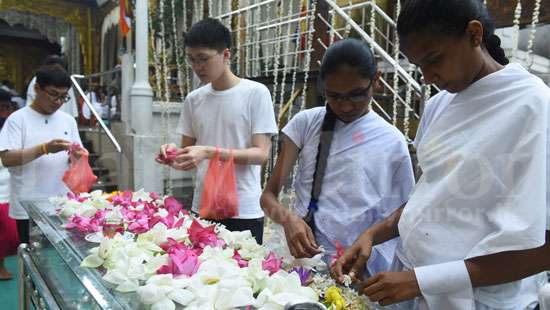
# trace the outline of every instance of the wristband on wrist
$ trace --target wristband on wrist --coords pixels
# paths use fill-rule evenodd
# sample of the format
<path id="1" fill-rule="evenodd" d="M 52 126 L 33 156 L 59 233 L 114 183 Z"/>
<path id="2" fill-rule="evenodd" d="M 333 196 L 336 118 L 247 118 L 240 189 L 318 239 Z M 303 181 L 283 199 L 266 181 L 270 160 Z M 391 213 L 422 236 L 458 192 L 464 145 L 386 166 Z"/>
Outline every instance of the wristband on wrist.
<path id="1" fill-rule="evenodd" d="M 44 155 L 48 154 L 47 145 L 46 143 L 45 143 L 41 145 L 41 149 L 43 154 Z"/>

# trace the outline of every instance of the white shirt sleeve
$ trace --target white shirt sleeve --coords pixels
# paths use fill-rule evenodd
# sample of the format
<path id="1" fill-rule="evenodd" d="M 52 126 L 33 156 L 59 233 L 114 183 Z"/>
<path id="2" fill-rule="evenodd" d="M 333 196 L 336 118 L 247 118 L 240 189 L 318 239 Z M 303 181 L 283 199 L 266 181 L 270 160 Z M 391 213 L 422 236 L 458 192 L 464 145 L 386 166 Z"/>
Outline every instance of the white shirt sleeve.
<path id="1" fill-rule="evenodd" d="M 0 151 L 23 149 L 22 132 L 22 126 L 19 121 L 19 115 L 16 114 L 9 117 L 6 121 L 0 133 Z"/>
<path id="2" fill-rule="evenodd" d="M 278 134 L 278 129 L 275 118 L 273 105 L 271 95 L 266 87 L 262 87 L 257 90 L 255 102 L 252 102 L 252 120 L 251 118 L 252 126 L 252 134 Z"/>
<path id="3" fill-rule="evenodd" d="M 193 138 L 197 138 L 193 131 L 192 121 L 192 117 L 191 104 L 188 99 L 185 99 L 182 107 L 180 116 L 176 130 L 176 133 L 182 135 Z"/>
<path id="4" fill-rule="evenodd" d="M 466 266 L 464 261 L 454 261 L 450 262 L 419 267 L 414 269 L 415 274 L 421 293 L 430 309 L 472 309 L 474 297 L 473 293 L 473 289 Z"/>
<path id="5" fill-rule="evenodd" d="M 282 130 L 283 134 L 287 136 L 299 149 L 303 148 L 305 142 L 305 138 L 306 130 L 309 126 L 308 118 L 307 116 L 308 110 L 297 113 L 293 118 L 292 118 Z"/>

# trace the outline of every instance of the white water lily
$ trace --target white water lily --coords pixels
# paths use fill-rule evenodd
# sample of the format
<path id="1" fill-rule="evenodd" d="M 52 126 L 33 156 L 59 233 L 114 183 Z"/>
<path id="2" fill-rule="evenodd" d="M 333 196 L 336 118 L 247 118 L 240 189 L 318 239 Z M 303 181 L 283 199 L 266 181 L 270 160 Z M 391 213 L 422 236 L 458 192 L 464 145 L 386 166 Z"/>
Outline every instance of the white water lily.
<path id="1" fill-rule="evenodd" d="M 163 218 L 167 216 L 169 214 L 167 210 L 163 208 L 161 209 L 159 209 L 155 214 L 155 216 L 163 217 Z"/>
<path id="2" fill-rule="evenodd" d="M 153 200 L 150 195 L 150 193 L 145 191 L 144 189 L 141 189 L 136 192 L 133 193 L 132 197 L 132 201 L 135 202 L 141 201 L 146 202 L 152 202 Z"/>

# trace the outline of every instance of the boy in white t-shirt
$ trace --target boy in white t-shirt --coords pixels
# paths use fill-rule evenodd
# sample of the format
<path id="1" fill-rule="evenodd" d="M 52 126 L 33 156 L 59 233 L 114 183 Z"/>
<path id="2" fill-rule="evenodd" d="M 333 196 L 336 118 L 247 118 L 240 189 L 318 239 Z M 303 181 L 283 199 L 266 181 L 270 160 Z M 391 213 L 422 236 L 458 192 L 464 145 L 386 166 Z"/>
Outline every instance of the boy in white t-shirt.
<path id="1" fill-rule="evenodd" d="M 16 219 L 18 232 L 22 243 L 28 243 L 29 234 L 28 227 L 28 215 L 20 204 L 20 200 L 46 199 L 52 196 L 65 195 L 69 191 L 62 179 L 64 172 L 69 168 L 69 158 L 66 152 L 72 143 L 82 144 L 78 132 L 76 121 L 72 116 L 59 110 L 61 106 L 69 100 L 68 92 L 71 85 L 69 74 L 58 64 L 41 67 L 37 72 L 37 81 L 35 85 L 36 97 L 32 104 L 21 109 L 10 115 L 6 121 L 0 133 L 0 156 L 4 166 L 8 167 L 10 174 L 10 206 L 9 213 L 10 217 Z"/>
<path id="2" fill-rule="evenodd" d="M 181 148 L 177 148 L 177 156 L 170 166 L 179 170 L 189 170 L 197 168 L 196 179 L 193 202 L 193 211 L 198 213 L 203 186 L 203 182 L 209 159 L 213 157 L 218 147 L 222 160 L 228 158 L 230 153 L 234 156 L 239 208 L 239 216 L 219 221 L 230 230 L 237 231 L 250 230 L 258 242 L 262 242 L 264 214 L 259 203 L 261 193 L 260 176 L 261 167 L 268 159 L 271 146 L 271 136 L 278 133 L 270 94 L 268 89 L 262 84 L 235 76 L 229 68 L 231 35 L 228 29 L 215 19 L 208 18 L 193 25 L 185 38 L 187 61 L 204 86 L 187 95 L 176 132 L 182 135 Z M 161 145 L 161 154 L 165 156 L 167 148 L 176 148 L 175 144 Z"/>

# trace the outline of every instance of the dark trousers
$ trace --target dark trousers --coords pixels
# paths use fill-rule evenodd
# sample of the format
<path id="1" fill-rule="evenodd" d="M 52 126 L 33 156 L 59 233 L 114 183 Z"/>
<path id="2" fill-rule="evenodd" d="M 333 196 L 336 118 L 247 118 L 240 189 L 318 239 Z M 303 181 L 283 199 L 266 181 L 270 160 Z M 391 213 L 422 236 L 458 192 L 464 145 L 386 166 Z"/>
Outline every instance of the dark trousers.
<path id="1" fill-rule="evenodd" d="M 261 245 L 263 241 L 264 217 L 254 219 L 234 219 L 230 218 L 219 221 L 212 221 L 214 222 L 222 224 L 230 231 L 240 231 L 251 230 L 252 236 L 256 239 L 257 243 Z"/>
<path id="2" fill-rule="evenodd" d="M 28 244 L 29 242 L 29 220 L 21 220 L 17 219 L 16 222 L 17 229 L 20 241 L 20 243 L 24 243 Z"/>

